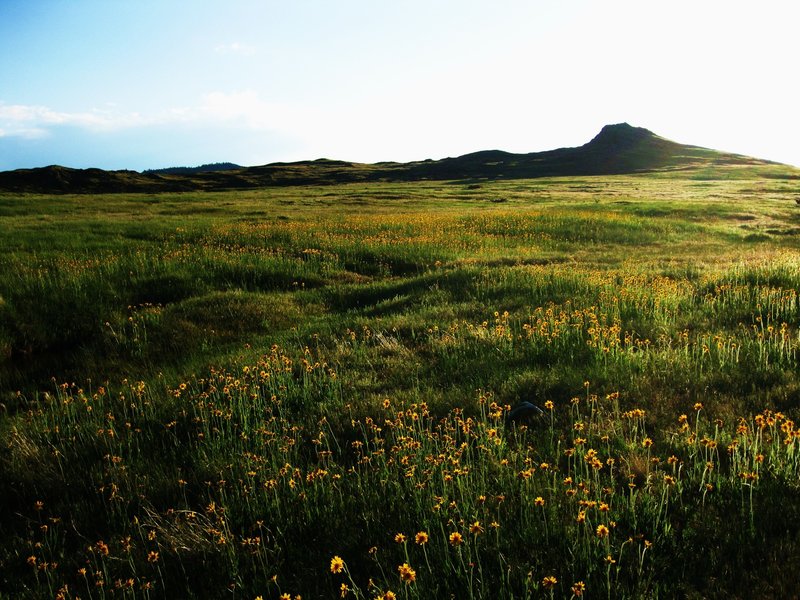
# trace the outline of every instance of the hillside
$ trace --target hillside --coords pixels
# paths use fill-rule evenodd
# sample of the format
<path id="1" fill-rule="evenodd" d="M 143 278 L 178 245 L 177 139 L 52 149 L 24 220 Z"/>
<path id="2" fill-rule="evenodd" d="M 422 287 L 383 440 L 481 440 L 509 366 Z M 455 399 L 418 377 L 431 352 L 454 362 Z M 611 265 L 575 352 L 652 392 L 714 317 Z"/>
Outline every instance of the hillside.
<path id="1" fill-rule="evenodd" d="M 514 179 L 560 176 L 627 174 L 641 172 L 689 170 L 728 167 L 780 167 L 782 176 L 800 178 L 798 169 L 765 160 L 678 143 L 661 137 L 646 129 L 622 123 L 606 126 L 589 142 L 579 147 L 523 154 L 517 154 L 494 150 L 476 152 L 457 157 L 404 163 L 389 162 L 366 164 L 324 159 L 288 163 L 278 162 L 262 166 L 233 168 L 225 170 L 169 169 L 143 172 L 90 169 L 81 170 L 58 166 L 0 172 L 0 191 L 19 193 L 91 193 L 205 191 L 292 185 L 304 185 L 386 181 L 391 182 L 427 180 Z"/>

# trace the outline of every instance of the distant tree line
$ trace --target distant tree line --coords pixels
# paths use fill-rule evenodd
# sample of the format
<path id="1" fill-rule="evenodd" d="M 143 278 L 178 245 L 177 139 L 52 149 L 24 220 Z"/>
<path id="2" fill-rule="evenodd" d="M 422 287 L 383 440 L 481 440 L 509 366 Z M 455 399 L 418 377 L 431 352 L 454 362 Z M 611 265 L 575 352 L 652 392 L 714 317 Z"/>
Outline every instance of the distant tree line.
<path id="1" fill-rule="evenodd" d="M 194 167 L 189 167 L 183 166 L 144 170 L 143 173 L 164 174 L 189 174 L 201 172 L 208 172 L 229 170 L 242 168 L 241 166 L 230 162 L 218 162 L 216 163 L 209 163 Z"/>

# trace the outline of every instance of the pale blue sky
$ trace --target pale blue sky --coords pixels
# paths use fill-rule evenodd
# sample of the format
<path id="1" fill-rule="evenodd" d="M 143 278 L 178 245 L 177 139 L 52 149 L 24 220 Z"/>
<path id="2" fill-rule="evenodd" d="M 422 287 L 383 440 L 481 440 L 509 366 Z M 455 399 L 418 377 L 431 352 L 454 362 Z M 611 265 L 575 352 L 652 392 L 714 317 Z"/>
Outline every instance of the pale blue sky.
<path id="1" fill-rule="evenodd" d="M 227 161 L 248 165 L 323 157 L 366 162 L 439 158 L 490 148 L 526 152 L 584 144 L 605 124 L 626 121 L 675 140 L 800 165 L 800 120 L 797 114 L 800 2 L 769 0 L 750 1 L 534 0 L 403 0 L 183 1 L 167 0 L 0 0 L 0 170 L 49 165 L 137 169 Z"/>

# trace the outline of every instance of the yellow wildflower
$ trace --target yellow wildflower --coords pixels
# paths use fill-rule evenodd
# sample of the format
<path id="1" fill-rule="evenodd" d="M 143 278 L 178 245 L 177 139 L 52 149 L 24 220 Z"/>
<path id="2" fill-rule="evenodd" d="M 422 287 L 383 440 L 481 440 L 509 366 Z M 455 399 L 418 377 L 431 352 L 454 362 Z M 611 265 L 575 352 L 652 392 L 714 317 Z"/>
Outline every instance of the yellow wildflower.
<path id="1" fill-rule="evenodd" d="M 405 563 L 397 567 L 401 580 L 408 584 L 413 583 L 416 579 L 416 573 L 414 569 L 410 567 L 409 563 Z"/>
<path id="2" fill-rule="evenodd" d="M 550 590 L 550 589 L 554 588 L 558 581 L 556 577 L 551 575 L 552 576 L 545 576 L 542 581 L 542 586 L 546 589 Z"/>
<path id="3" fill-rule="evenodd" d="M 330 565 L 330 569 L 331 573 L 336 574 L 341 573 L 344 569 L 344 562 L 342 558 L 338 556 L 334 556 L 331 560 Z"/>

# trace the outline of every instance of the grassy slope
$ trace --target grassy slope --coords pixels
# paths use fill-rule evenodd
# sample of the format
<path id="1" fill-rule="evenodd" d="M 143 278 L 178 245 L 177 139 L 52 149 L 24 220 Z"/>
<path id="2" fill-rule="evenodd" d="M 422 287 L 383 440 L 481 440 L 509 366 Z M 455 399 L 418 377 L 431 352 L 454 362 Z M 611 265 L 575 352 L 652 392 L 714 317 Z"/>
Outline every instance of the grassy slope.
<path id="1" fill-rule="evenodd" d="M 569 398 L 582 393 L 584 380 L 599 397 L 618 392 L 622 408 L 645 406 L 649 434 L 665 445 L 670 422 L 697 402 L 728 424 L 767 407 L 797 417 L 800 383 L 797 378 L 798 264 L 796 180 L 760 177 L 773 167 L 734 167 L 711 173 L 561 178 L 471 184 L 438 182 L 301 187 L 229 193 L 0 198 L 0 400 L 5 404 L 0 427 L 11 445 L 2 463 L 3 530 L 11 532 L 0 555 L 6 573 L 0 590 L 40 589 L 23 563 L 35 535 L 32 502 L 40 498 L 75 530 L 49 542 L 52 554 L 74 571 L 75 544 L 130 535 L 129 517 L 136 516 L 162 535 L 179 535 L 165 520 L 169 508 L 200 510 L 213 500 L 230 511 L 234 536 L 245 537 L 246 521 L 262 510 L 205 487 L 203 481 L 235 477 L 223 463 L 243 449 L 217 431 L 219 447 L 189 440 L 170 447 L 162 426 L 188 418 L 176 391 L 186 381 L 193 407 L 211 367 L 242 378 L 242 365 L 257 365 L 277 345 L 288 361 L 324 363 L 338 375 L 334 386 L 326 378 L 286 380 L 281 419 L 312 431 L 324 415 L 336 436 L 348 441 L 349 419 L 375 415 L 385 398 L 399 404 L 426 402 L 436 416 L 464 406 L 475 413 L 476 390 L 486 390 L 500 405 L 526 399 L 555 401 L 558 429 L 572 426 Z M 355 553 L 359 544 L 336 527 L 311 546 L 288 550 L 284 536 L 306 534 L 309 523 L 289 519 L 282 535 L 274 531 L 269 566 L 247 566 L 238 559 L 210 568 L 216 550 L 204 550 L 207 585 L 222 586 L 255 568 L 262 590 L 273 572 L 297 587 L 334 551 Z M 98 385 L 133 399 L 147 390 L 147 410 L 139 416 L 117 415 L 143 428 L 149 442 L 134 451 L 79 434 L 71 440 L 53 431 L 53 423 L 73 427 L 59 406 L 74 406 L 82 387 L 101 406 Z M 764 530 L 754 539 L 739 536 L 724 540 L 712 576 L 728 577 L 753 556 L 731 547 L 745 542 L 761 553 L 778 546 L 797 555 L 797 532 Z M 636 595 L 642 588 L 676 594 L 668 549 L 676 538 L 661 532 L 665 555 L 647 573 L 649 584 L 632 572 L 619 577 L 619 593 Z M 165 543 L 161 551 L 177 594 L 201 571 L 200 558 Z M 109 482 L 146 489 L 120 513 L 105 489 Z M 399 514 L 392 507 L 372 526 L 409 530 L 423 513 Z M 505 590 L 521 590 L 526 568 L 555 568 L 532 558 L 517 565 Z M 127 474 L 112 473 L 102 466 L 116 451 L 129 464 Z M 768 576 L 745 571 L 729 585 L 764 585 Z M 573 571 L 598 586 L 604 578 L 578 559 Z M 365 509 L 343 507 L 342 523 L 357 527 Z M 794 507 L 796 489 L 779 487 L 774 500 Z M 57 392 L 51 380 L 77 384 L 61 388 L 55 406 L 37 391 Z M 687 585 L 709 595 L 700 572 Z M 58 448 L 70 460 L 52 461 L 46 447 Z M 726 508 L 723 502 L 707 509 L 710 523 Z M 179 472 L 188 483 L 182 497 L 174 488 Z M 464 593 L 454 574 L 452 587 L 426 589 Z M 672 526 L 696 516 L 678 511 Z M 683 539 L 690 540 L 702 530 L 696 522 Z M 531 441 L 546 450 L 548 441 L 534 435 Z M 777 507 L 762 499 L 765 517 Z M 502 553 L 522 542 L 511 536 Z M 575 551 L 553 545 L 554 556 Z M 96 415 L 117 412 L 112 402 Z M 322 593 L 307 582 L 306 594 Z M 306 464 L 302 452 L 290 462 Z"/>

